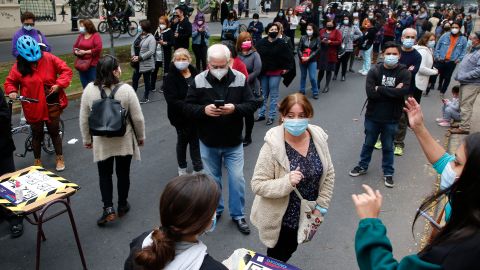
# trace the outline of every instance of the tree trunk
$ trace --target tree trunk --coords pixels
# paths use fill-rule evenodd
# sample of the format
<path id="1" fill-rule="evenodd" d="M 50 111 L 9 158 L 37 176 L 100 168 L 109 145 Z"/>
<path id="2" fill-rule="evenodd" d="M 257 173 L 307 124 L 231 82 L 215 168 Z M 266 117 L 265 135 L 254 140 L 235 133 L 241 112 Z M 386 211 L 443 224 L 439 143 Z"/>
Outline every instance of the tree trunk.
<path id="1" fill-rule="evenodd" d="M 152 26 L 152 29 L 153 33 L 158 26 L 158 21 L 159 17 L 165 15 L 167 7 L 166 2 L 165 0 L 148 0 L 147 9 L 147 13 L 146 11 L 147 18 L 150 22 Z"/>

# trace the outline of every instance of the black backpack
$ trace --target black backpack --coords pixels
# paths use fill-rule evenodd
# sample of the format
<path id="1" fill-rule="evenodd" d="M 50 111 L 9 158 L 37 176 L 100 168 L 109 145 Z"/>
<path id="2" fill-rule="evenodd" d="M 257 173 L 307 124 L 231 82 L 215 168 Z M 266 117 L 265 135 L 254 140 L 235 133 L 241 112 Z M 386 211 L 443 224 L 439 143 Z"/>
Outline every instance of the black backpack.
<path id="1" fill-rule="evenodd" d="M 101 99 L 94 101 L 90 113 L 88 120 L 90 132 L 94 136 L 119 137 L 123 136 L 126 131 L 126 126 L 127 112 L 125 108 L 123 108 L 120 101 L 114 99 L 114 96 L 117 91 L 123 84 L 118 84 L 111 92 L 110 96 L 107 96 L 103 88 L 100 85 Z"/>

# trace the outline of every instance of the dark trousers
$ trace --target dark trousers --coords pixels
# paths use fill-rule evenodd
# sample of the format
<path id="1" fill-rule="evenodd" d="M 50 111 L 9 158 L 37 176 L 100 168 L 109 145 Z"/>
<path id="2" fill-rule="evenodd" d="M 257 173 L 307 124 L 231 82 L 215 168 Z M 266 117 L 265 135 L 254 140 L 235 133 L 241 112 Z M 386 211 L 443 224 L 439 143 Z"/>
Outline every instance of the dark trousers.
<path id="1" fill-rule="evenodd" d="M 93 82 L 96 78 L 96 66 L 93 66 L 88 69 L 89 70 L 83 71 L 79 71 L 79 75 L 83 90 L 88 84 L 88 83 Z"/>
<path id="2" fill-rule="evenodd" d="M 103 204 L 104 202 L 104 207 L 113 207 L 113 179 L 112 181 L 114 163 L 115 161 L 115 169 L 117 177 L 118 205 L 125 205 L 127 202 L 130 184 L 130 166 L 132 158 L 132 155 L 128 155 L 126 156 L 114 156 L 104 160 L 97 162 L 99 177 L 100 188 Z"/>
<path id="3" fill-rule="evenodd" d="M 388 122 L 379 122 L 372 120 L 368 118 L 365 118 L 364 127 L 365 125 L 365 140 L 361 150 L 359 166 L 364 169 L 367 170 L 369 166 L 374 148 L 374 146 L 380 135 L 380 139 L 382 143 L 382 167 L 384 175 L 393 175 L 394 171 L 394 158 L 393 143 L 398 124 L 394 121 Z"/>
<path id="4" fill-rule="evenodd" d="M 404 140 L 406 136 L 407 130 L 408 125 L 409 125 L 408 121 L 408 117 L 406 113 L 402 111 L 402 115 L 400 119 L 399 124 L 398 130 L 395 136 L 395 139 L 394 144 L 399 147 L 404 148 L 405 146 Z M 414 88 L 412 95 L 416 101 L 420 104 L 422 95 L 422 91 L 415 87 Z"/>
<path id="5" fill-rule="evenodd" d="M 14 160 L 13 153 L 8 154 L 8 155 L 0 157 L 0 176 L 7 173 L 14 172 L 15 170 Z"/>
<path id="6" fill-rule="evenodd" d="M 337 76 L 340 69 L 340 65 L 342 68 L 342 76 L 345 76 L 347 71 L 347 65 L 349 60 L 352 53 L 353 52 L 345 52 L 341 57 L 337 63 L 335 67 L 335 77 Z"/>
<path id="7" fill-rule="evenodd" d="M 439 87 L 440 92 L 443 94 L 445 93 L 450 83 L 450 81 L 456 65 L 454 61 L 446 61 L 442 62 L 439 62 L 438 65 L 440 84 Z"/>
<path id="8" fill-rule="evenodd" d="M 252 131 L 253 131 L 254 121 L 254 114 L 249 115 L 245 116 L 245 139 L 251 139 Z"/>
<path id="9" fill-rule="evenodd" d="M 291 45 L 292 43 L 293 48 L 295 48 L 294 37 L 295 39 L 295 30 L 294 30 L 289 29 L 285 30 L 286 35 L 289 37 L 290 37 Z"/>
<path id="10" fill-rule="evenodd" d="M 297 239 L 297 231 L 299 230 L 292 229 L 288 227 L 282 226 L 280 232 L 279 238 L 277 243 L 274 248 L 267 248 L 267 256 L 281 261 L 286 262 L 291 258 L 292 254 L 296 251 L 298 246 Z"/>
<path id="11" fill-rule="evenodd" d="M 208 49 L 206 45 L 194 44 L 192 44 L 192 49 L 194 53 L 196 61 L 196 68 L 198 72 L 199 72 L 203 71 L 207 69 L 207 49 Z"/>
<path id="12" fill-rule="evenodd" d="M 34 159 L 40 159 L 41 155 L 41 145 L 44 139 L 44 125 L 46 125 L 48 132 L 54 146 L 55 151 L 56 155 L 62 155 L 62 140 L 59 133 L 60 127 L 60 116 L 54 116 L 51 114 L 49 115 L 50 121 L 42 121 L 33 123 L 29 123 L 31 127 L 32 133 L 32 146 L 34 154 Z"/>
<path id="13" fill-rule="evenodd" d="M 187 168 L 186 154 L 188 144 L 190 147 L 190 156 L 192 160 L 194 171 L 201 171 L 203 168 L 203 164 L 201 158 L 199 144 L 199 140 L 196 128 L 191 126 L 186 126 L 184 127 L 176 127 L 177 135 L 177 143 L 176 148 L 177 158 L 178 164 L 180 168 Z"/>
<path id="14" fill-rule="evenodd" d="M 332 77 L 332 71 L 328 70 L 327 70 L 320 69 L 318 72 L 317 82 L 318 84 L 319 89 L 320 89 L 320 85 L 323 78 L 326 73 L 326 82 L 325 87 L 328 87 Z"/>
<path id="15" fill-rule="evenodd" d="M 151 90 L 156 89 L 156 84 L 158 73 L 161 67 L 162 69 L 163 67 L 163 62 L 161 61 L 156 61 L 155 64 L 155 68 L 152 73 L 151 78 Z M 165 71 L 164 73 L 163 80 L 165 77 Z"/>
<path id="16" fill-rule="evenodd" d="M 145 87 L 144 94 L 144 99 L 148 99 L 150 90 L 152 89 L 151 87 L 151 83 L 152 71 L 149 71 L 141 73 L 137 70 L 135 70 L 132 77 L 132 86 L 136 92 L 138 88 L 139 81 L 142 75 L 143 75 L 144 83 L 144 89 Z"/>

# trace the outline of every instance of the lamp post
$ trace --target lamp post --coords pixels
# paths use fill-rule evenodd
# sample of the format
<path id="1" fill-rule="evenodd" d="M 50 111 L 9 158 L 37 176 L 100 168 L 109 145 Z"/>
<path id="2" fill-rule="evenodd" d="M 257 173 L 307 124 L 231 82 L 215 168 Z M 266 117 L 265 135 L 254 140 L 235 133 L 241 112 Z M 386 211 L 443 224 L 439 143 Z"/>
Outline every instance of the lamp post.
<path id="1" fill-rule="evenodd" d="M 71 31 L 78 31 L 78 15 L 77 4 L 77 0 L 70 0 L 69 2 L 71 9 L 71 23 L 72 21 Z"/>

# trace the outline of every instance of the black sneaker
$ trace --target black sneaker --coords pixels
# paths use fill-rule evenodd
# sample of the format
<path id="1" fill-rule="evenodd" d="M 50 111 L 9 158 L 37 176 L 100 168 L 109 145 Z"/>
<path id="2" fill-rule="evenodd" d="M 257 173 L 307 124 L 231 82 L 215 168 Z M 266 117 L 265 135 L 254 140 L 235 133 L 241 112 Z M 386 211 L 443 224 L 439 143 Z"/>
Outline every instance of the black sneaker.
<path id="1" fill-rule="evenodd" d="M 266 119 L 265 116 L 259 116 L 256 120 L 255 118 L 255 122 L 264 121 Z"/>
<path id="2" fill-rule="evenodd" d="M 383 177 L 385 186 L 389 188 L 393 188 L 394 186 L 393 176 L 389 175 L 387 175 Z"/>
<path id="3" fill-rule="evenodd" d="M 356 167 L 352 169 L 349 173 L 350 176 L 355 177 L 366 174 L 367 172 L 367 170 L 362 168 L 363 167 L 357 166 Z"/>
<path id="4" fill-rule="evenodd" d="M 106 224 L 108 222 L 114 221 L 116 219 L 116 215 L 115 211 L 113 207 L 108 207 L 104 208 L 102 216 L 97 220 L 97 224 L 98 226 L 102 226 Z"/>
<path id="5" fill-rule="evenodd" d="M 118 215 L 119 217 L 123 217 L 130 209 L 130 205 L 128 202 L 124 205 L 119 205 L 117 209 Z"/>
<path id="6" fill-rule="evenodd" d="M 250 234 L 250 229 L 245 219 L 243 217 L 242 219 L 236 220 L 232 219 L 236 224 L 239 231 L 244 234 L 246 235 Z"/>
<path id="7" fill-rule="evenodd" d="M 252 139 L 250 138 L 244 138 L 243 141 L 243 147 L 245 147 L 251 144 L 252 143 Z"/>
<path id="8" fill-rule="evenodd" d="M 145 104 L 151 101 L 148 99 L 142 99 L 140 102 L 140 104 Z"/>

